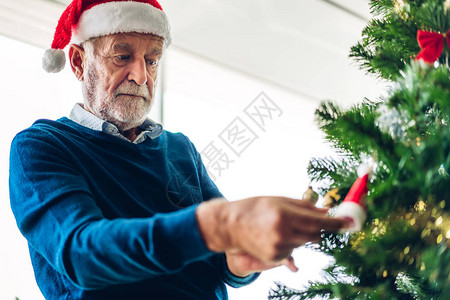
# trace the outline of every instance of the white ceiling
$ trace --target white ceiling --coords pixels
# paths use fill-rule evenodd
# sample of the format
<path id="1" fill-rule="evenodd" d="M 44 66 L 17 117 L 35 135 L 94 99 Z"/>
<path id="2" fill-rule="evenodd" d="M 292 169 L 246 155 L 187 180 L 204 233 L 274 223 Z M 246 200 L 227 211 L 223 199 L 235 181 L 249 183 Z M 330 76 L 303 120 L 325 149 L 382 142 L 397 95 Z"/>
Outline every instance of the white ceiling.
<path id="1" fill-rule="evenodd" d="M 312 100 L 332 99 L 344 103 L 353 103 L 361 100 L 363 96 L 375 97 L 384 85 L 367 76 L 348 58 L 349 48 L 358 41 L 362 29 L 370 18 L 369 13 L 368 0 L 281 0 L 277 1 L 255 0 L 159 0 L 168 15 L 172 25 L 173 46 L 247 74 L 257 77 L 271 84 L 275 84 Z M 67 0 L 0 0 L 0 34 L 15 38 L 45 48 L 50 46 L 54 28 Z"/>

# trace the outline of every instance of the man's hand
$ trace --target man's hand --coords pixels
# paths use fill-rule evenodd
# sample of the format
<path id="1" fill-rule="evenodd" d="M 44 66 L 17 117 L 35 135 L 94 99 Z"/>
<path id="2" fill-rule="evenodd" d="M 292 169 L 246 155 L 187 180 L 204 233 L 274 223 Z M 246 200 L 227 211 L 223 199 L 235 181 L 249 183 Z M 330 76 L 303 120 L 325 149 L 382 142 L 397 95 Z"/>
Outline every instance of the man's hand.
<path id="1" fill-rule="evenodd" d="M 230 202 L 223 200 L 216 200 L 205 202 L 198 206 L 196 213 L 200 231 L 208 248 L 213 251 L 222 252 L 245 253 L 265 264 L 276 264 L 284 259 L 289 258 L 292 250 L 310 241 L 320 240 L 321 230 L 336 231 L 346 226 L 346 221 L 342 219 L 330 218 L 326 215 L 327 210 L 317 208 L 308 201 L 281 197 L 255 197 L 238 201 Z"/>
<path id="2" fill-rule="evenodd" d="M 298 268 L 295 266 L 293 258 L 291 257 L 286 258 L 278 262 L 272 263 L 267 263 L 260 260 L 244 252 L 239 252 L 229 251 L 225 252 L 228 266 L 229 270 L 235 275 L 241 277 L 245 277 L 251 274 L 256 272 L 260 272 L 274 268 L 283 265 L 287 266 L 290 270 L 294 272 L 298 271 Z"/>

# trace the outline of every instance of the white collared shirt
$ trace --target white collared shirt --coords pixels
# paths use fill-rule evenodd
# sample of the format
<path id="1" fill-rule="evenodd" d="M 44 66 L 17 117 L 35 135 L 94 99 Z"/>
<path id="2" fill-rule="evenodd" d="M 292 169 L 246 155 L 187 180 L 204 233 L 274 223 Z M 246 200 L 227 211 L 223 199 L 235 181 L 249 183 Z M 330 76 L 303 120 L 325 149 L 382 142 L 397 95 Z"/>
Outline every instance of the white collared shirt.
<path id="1" fill-rule="evenodd" d="M 119 130 L 115 125 L 104 120 L 94 115 L 88 111 L 83 108 L 82 104 L 77 103 L 73 108 L 70 114 L 69 118 L 73 121 L 81 125 L 94 130 L 103 132 L 130 142 L 126 137 L 121 134 Z M 163 133 L 163 128 L 161 124 L 155 122 L 148 118 L 139 126 L 142 131 L 138 136 L 133 143 L 137 144 L 142 142 L 149 138 L 154 139 Z"/>

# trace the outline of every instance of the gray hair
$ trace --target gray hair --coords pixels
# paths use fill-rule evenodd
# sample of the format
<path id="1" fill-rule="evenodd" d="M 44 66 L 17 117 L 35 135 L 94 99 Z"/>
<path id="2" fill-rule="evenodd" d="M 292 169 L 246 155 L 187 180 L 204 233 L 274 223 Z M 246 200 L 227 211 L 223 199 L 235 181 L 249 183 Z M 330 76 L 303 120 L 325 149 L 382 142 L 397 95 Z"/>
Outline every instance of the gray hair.
<path id="1" fill-rule="evenodd" d="M 95 37 L 82 42 L 80 46 L 85 50 L 85 53 L 88 59 L 93 59 L 94 57 L 97 53 L 96 51 L 98 47 L 98 37 Z"/>

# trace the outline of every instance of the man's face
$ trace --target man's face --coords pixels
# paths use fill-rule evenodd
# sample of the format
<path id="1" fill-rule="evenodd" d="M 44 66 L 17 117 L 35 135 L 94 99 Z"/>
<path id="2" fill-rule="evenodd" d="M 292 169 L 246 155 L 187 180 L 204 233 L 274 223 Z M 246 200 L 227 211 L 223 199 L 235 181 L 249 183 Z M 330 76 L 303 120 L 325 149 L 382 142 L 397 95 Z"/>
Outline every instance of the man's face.
<path id="1" fill-rule="evenodd" d="M 139 126 L 143 122 L 151 107 L 157 75 L 158 65 L 162 55 L 163 47 L 163 39 L 153 35 L 133 33 L 125 34 L 116 34 L 98 38 L 94 43 L 93 53 L 86 53 L 84 65 L 83 93 L 85 100 L 85 108 L 95 115 L 116 125 L 123 131 Z"/>

